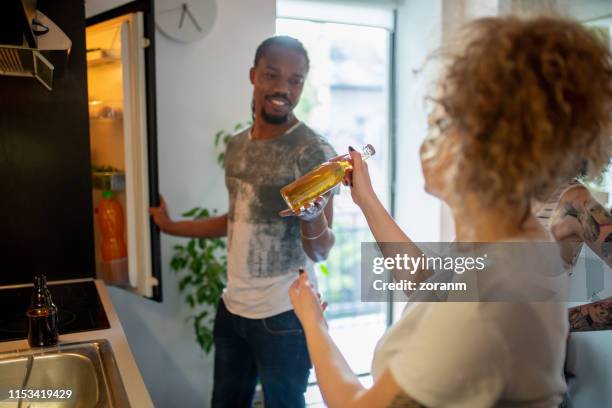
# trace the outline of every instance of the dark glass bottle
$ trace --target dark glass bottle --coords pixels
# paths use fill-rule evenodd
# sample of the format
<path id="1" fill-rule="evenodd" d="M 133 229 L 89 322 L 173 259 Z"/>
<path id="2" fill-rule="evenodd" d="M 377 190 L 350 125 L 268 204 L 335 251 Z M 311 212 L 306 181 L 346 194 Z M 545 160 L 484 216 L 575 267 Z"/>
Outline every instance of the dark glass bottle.
<path id="1" fill-rule="evenodd" d="M 47 286 L 46 278 L 42 275 L 36 275 L 34 279 L 34 290 L 32 296 L 30 305 L 26 313 L 29 321 L 28 330 L 28 342 L 31 347 L 36 347 L 51 346 L 57 344 L 58 340 L 57 308 L 53 302 Z"/>

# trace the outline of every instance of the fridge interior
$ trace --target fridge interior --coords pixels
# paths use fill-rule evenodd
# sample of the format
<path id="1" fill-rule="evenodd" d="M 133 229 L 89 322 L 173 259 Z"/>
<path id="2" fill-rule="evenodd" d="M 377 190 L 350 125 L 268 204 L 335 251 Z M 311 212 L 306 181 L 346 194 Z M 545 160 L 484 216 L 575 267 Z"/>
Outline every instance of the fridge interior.
<path id="1" fill-rule="evenodd" d="M 146 125 L 143 93 L 142 50 L 139 41 L 138 24 L 139 12 L 115 18 L 87 27 L 86 33 L 89 121 L 92 176 L 92 188 L 96 269 L 96 275 L 107 283 L 123 287 L 149 297 L 156 282 L 152 276 L 150 236 L 148 217 L 148 178 L 146 144 Z M 115 201 L 112 205 L 106 200 Z"/>

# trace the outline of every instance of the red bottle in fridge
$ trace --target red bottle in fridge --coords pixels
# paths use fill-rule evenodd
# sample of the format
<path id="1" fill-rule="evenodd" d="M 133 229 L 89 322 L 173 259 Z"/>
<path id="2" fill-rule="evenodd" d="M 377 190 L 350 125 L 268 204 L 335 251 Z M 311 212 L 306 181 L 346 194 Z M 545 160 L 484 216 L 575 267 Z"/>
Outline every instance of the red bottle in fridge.
<path id="1" fill-rule="evenodd" d="M 107 262 L 127 257 L 127 249 L 124 237 L 124 216 L 122 206 L 113 196 L 113 191 L 105 191 L 101 194 L 103 198 L 100 203 L 97 210 L 97 218 L 102 240 L 101 247 L 102 260 Z"/>

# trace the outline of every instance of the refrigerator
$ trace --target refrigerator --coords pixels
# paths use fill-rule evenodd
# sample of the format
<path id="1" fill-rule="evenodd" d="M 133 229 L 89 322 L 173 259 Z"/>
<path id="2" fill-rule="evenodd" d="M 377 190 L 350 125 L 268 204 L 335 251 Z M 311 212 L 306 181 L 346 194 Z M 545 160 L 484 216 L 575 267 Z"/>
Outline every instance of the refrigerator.
<path id="1" fill-rule="evenodd" d="M 161 301 L 161 270 L 159 250 L 159 232 L 150 219 L 148 208 L 158 202 L 157 169 L 154 124 L 154 107 L 150 83 L 155 80 L 147 66 L 153 59 L 145 57 L 151 42 L 145 35 L 143 11 L 134 11 L 89 22 L 86 29 L 86 46 L 89 134 L 92 174 L 92 215 L 94 230 L 96 277 L 102 279 L 108 284 L 114 285 L 148 298 Z"/>

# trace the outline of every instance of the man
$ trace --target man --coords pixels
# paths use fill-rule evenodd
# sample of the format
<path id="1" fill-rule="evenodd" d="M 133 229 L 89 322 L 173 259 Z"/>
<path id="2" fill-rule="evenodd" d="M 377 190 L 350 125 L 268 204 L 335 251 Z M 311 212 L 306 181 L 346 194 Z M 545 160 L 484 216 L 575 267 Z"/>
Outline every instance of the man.
<path id="1" fill-rule="evenodd" d="M 202 220 L 174 222 L 168 216 L 164 203 L 150 211 L 162 231 L 172 235 L 207 238 L 228 236 L 228 282 L 216 315 L 214 331 L 215 353 L 213 407 L 250 407 L 257 379 L 261 380 L 266 408 L 304 406 L 304 394 L 311 365 L 302 328 L 292 309 L 287 293 L 301 266 L 311 266 L 312 262 L 325 259 L 335 240 L 331 230 L 333 211 L 331 195 L 319 200 L 297 216 L 282 217 L 278 214 L 287 207 L 280 194 L 280 188 L 335 155 L 333 148 L 322 138 L 295 117 L 293 111 L 299 100 L 309 66 L 307 53 L 299 41 L 290 37 L 280 36 L 267 39 L 257 48 L 254 64 L 249 73 L 253 89 L 253 126 L 229 139 L 225 158 L 225 177 L 229 195 L 229 210 L 227 214 Z"/>

